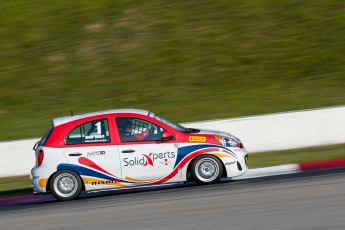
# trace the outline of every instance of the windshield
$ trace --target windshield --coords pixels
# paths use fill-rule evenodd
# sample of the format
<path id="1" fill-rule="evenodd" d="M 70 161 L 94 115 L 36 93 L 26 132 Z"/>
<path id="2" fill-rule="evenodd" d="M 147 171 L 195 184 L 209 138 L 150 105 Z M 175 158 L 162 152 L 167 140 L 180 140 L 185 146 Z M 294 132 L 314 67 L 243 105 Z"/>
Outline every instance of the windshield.
<path id="1" fill-rule="evenodd" d="M 153 115 L 153 119 L 154 118 L 159 121 L 164 123 L 165 124 L 170 125 L 168 126 L 172 127 L 177 130 L 185 133 L 189 133 L 190 131 L 190 130 L 186 128 L 181 125 L 170 121 L 166 119 L 156 115 Z"/>

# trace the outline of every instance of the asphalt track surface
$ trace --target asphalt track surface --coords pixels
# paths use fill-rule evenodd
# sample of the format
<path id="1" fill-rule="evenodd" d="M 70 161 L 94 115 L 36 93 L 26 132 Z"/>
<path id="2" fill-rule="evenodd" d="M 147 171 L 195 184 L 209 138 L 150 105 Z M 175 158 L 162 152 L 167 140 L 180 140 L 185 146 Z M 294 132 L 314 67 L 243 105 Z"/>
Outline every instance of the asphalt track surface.
<path id="1" fill-rule="evenodd" d="M 52 229 L 76 229 L 91 230 L 116 229 L 151 229 L 195 229 L 199 230 L 210 229 L 234 229 L 238 230 L 247 229 L 283 230 L 288 229 L 308 230 L 345 229 L 345 169 L 307 173 L 301 173 L 282 176 L 277 176 L 236 181 L 227 181 L 212 185 L 204 186 L 199 186 L 192 184 L 185 186 L 177 186 L 139 191 L 134 190 L 130 191 L 113 192 L 93 195 L 69 202 L 57 202 L 50 196 L 37 196 L 31 201 L 20 202 L 15 205 L 0 205 L 0 230 L 21 229 L 29 230 Z"/>

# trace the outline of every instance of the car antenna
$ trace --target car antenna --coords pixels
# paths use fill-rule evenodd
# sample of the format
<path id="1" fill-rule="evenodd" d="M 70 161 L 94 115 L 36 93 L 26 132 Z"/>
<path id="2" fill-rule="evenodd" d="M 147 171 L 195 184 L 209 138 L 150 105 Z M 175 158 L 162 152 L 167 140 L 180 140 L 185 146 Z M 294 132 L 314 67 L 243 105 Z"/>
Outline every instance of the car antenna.
<path id="1" fill-rule="evenodd" d="M 71 112 L 71 116 L 74 116 L 73 113 L 72 109 Z"/>

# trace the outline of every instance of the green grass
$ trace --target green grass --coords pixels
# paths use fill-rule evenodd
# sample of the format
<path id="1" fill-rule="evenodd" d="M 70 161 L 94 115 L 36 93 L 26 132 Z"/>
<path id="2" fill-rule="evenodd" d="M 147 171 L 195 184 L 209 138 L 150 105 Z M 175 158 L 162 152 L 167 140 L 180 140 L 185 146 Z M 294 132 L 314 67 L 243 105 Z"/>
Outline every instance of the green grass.
<path id="1" fill-rule="evenodd" d="M 1 141 L 21 138 L 40 137 L 47 128 L 52 118 L 70 114 L 71 109 L 76 114 L 114 108 L 137 108 L 150 110 L 177 122 L 222 118 L 332 106 L 345 104 L 345 2 L 341 0 L 316 1 L 284 0 L 273 1 L 261 0 L 237 1 L 224 0 L 176 1 L 165 0 L 141 1 L 124 0 L 120 1 L 102 0 L 96 1 L 86 0 L 34 1 L 12 0 L 0 2 L 0 99 Z"/>
<path id="2" fill-rule="evenodd" d="M 248 164 L 249 168 L 253 168 L 266 167 L 287 164 L 293 164 L 305 162 L 317 161 L 328 160 L 332 159 L 345 158 L 345 144 L 340 144 L 338 145 L 321 146 L 299 149 L 289 150 L 268 152 L 262 153 L 250 154 Z"/>
<path id="3" fill-rule="evenodd" d="M 30 176 L 28 175 L 24 176 L 17 176 L 0 178 L 0 195 L 12 194 L 25 193 L 32 192 L 30 180 Z"/>
<path id="4" fill-rule="evenodd" d="M 334 159 L 345 158 L 345 144 L 336 145 L 324 146 L 308 148 L 291 150 L 259 153 L 254 154 L 250 154 L 248 165 L 249 168 L 256 168 L 296 163 L 316 161 Z M 0 178 L 0 195 L 14 194 L 31 192 L 29 175 L 25 176 L 21 176 L 4 178 Z"/>

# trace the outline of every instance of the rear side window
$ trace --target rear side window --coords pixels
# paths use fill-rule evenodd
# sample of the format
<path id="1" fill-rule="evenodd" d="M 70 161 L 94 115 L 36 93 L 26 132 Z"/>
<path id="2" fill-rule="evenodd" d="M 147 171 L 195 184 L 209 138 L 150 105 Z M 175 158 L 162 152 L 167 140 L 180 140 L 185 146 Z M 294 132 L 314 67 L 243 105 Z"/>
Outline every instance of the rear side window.
<path id="1" fill-rule="evenodd" d="M 108 123 L 107 119 L 102 119 L 100 120 L 96 120 L 82 124 L 73 129 L 68 135 L 65 141 L 65 143 L 69 145 L 72 144 L 82 144 L 97 143 L 101 143 L 110 142 Z"/>
<path id="2" fill-rule="evenodd" d="M 47 130 L 45 134 L 42 138 L 39 143 L 39 146 L 41 146 L 45 144 L 52 132 L 54 128 L 53 124 L 51 124 L 51 125 L 48 130 Z"/>

